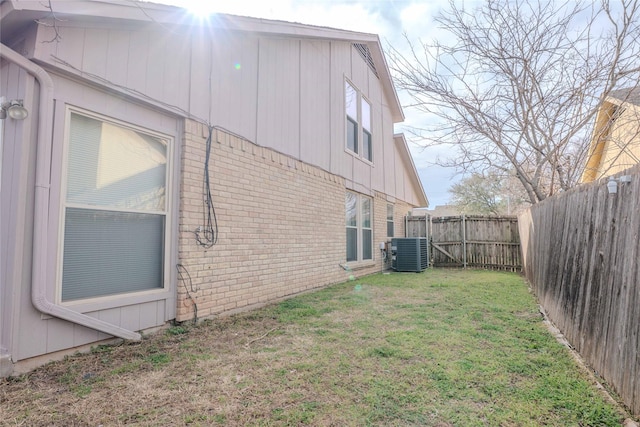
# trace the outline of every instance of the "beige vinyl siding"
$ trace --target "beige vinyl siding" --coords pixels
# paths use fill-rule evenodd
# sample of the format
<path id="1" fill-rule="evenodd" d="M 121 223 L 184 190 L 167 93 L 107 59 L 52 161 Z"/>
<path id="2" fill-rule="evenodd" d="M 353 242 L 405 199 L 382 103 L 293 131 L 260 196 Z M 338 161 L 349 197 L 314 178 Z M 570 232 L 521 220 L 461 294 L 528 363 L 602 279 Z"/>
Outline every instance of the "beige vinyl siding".
<path id="1" fill-rule="evenodd" d="M 129 49 L 122 49 L 129 46 L 130 32 L 123 30 L 112 29 L 107 31 L 106 39 L 107 43 L 106 50 L 96 50 L 96 54 L 106 55 L 110 62 L 114 66 L 107 66 L 106 62 L 101 61 L 105 66 L 105 79 L 116 82 L 126 81 L 130 59 Z M 180 95 L 176 92 L 172 92 L 178 84 L 166 88 L 168 97 L 175 97 Z M 181 53 L 177 51 L 177 57 L 174 57 L 176 61 L 182 61 Z M 169 79 L 171 76 L 167 76 Z"/>
<path id="2" fill-rule="evenodd" d="M 301 45 L 301 76 L 300 93 L 301 97 L 300 114 L 300 160 L 317 166 L 325 170 L 331 170 L 331 134 L 332 130 L 331 113 L 332 108 L 330 87 L 331 83 L 330 53 L 331 49 L 330 43 L 324 42 L 302 40 Z"/>
<path id="3" fill-rule="evenodd" d="M 384 177 L 388 171 L 385 167 L 384 145 L 389 144 L 389 135 L 385 135 L 384 131 L 385 127 L 390 129 L 392 139 L 393 126 L 388 108 L 383 101 L 382 90 L 380 84 L 370 84 L 369 87 L 368 99 L 371 103 L 372 141 L 373 141 L 372 154 L 374 167 L 371 185 L 374 190 L 385 192 Z M 378 82 L 377 78 L 369 68 L 367 68 L 371 82 Z"/>
<path id="4" fill-rule="evenodd" d="M 90 47 L 101 44 L 108 40 L 109 30 L 98 28 L 83 32 L 84 38 L 83 47 L 87 46 L 87 50 L 83 49 L 81 60 L 82 69 L 90 73 L 98 75 L 102 75 L 106 73 L 108 68 L 108 58 L 104 50 L 92 49 Z M 122 70 L 126 72 L 132 70 L 125 65 L 129 62 L 121 64 Z M 148 46 L 137 47 L 141 50 L 139 51 L 144 51 Z M 145 39 L 149 37 L 147 34 L 143 32 Z M 146 61 L 146 54 L 144 58 L 139 58 L 143 61 Z M 136 38 L 140 38 L 141 34 Z"/>
<path id="5" fill-rule="evenodd" d="M 27 314 L 22 313 L 17 345 L 12 355 L 15 361 L 76 347 L 109 338 L 109 336 L 91 329 L 56 318 L 43 316 L 32 309 L 27 309 Z M 161 325 L 166 322 L 165 304 L 159 301 L 142 304 L 120 307 L 87 314 L 93 317 L 108 321 L 130 330 L 141 330 Z"/>
<path id="6" fill-rule="evenodd" d="M 39 60 L 65 69 L 52 55 L 109 82 L 115 90 L 120 86 L 148 95 L 160 103 L 172 106 L 240 135 L 257 144 L 303 160 L 364 187 L 401 197 L 407 189 L 403 170 L 408 166 L 395 156 L 392 113 L 389 106 L 395 102 L 387 98 L 381 83 L 349 41 L 268 36 L 232 30 L 219 30 L 188 35 L 177 30 L 169 34 L 137 28 L 85 28 L 66 26 L 63 22 L 59 30 L 65 43 L 42 43 L 52 37 L 51 29 L 41 26 L 35 28 L 38 33 L 31 48 Z M 352 82 L 356 88 L 372 105 L 373 166 L 345 151 L 344 79 Z"/>
<path id="7" fill-rule="evenodd" d="M 383 180 L 384 184 L 383 188 L 383 192 L 394 196 L 400 198 L 400 195 L 397 194 L 396 183 L 396 176 L 398 172 L 396 168 L 401 165 L 400 159 L 397 158 L 398 156 L 396 144 L 392 142 L 393 143 L 385 143 L 382 145 L 383 161 L 382 169 L 384 169 L 383 176 Z M 390 137 L 393 142 L 393 129 L 388 126 L 383 126 L 382 131 L 383 135 L 382 136 L 385 141 L 389 140 Z"/>
<path id="8" fill-rule="evenodd" d="M 396 148 L 394 155 L 395 165 L 395 188 L 393 189 L 393 193 L 396 197 L 400 199 L 405 200 L 405 192 L 407 183 L 406 180 L 406 175 L 402 168 L 402 161 L 400 156 Z"/>
<path id="9" fill-rule="evenodd" d="M 346 70 L 348 78 L 365 97 L 368 97 L 369 91 L 369 68 L 355 48 L 354 49 L 350 43 L 347 46 L 349 50 L 350 58 L 350 69 Z"/>
<path id="10" fill-rule="evenodd" d="M 32 262 L 31 251 L 33 215 L 33 194 L 35 170 L 31 165 L 35 162 L 35 151 L 33 146 L 21 142 L 32 140 L 35 136 L 35 130 L 21 126 L 14 120 L 5 120 L 3 142 L 2 188 L 0 208 L 0 233 L 1 237 L 0 252 L 0 340 L 1 352 L 8 350 L 12 357 L 11 349 L 15 348 L 20 337 L 21 325 L 19 317 L 30 300 L 21 292 L 23 283 L 30 283 Z M 13 64 L 3 61 L 0 70 L 0 91 L 9 99 L 19 98 L 29 101 L 37 97 L 38 90 L 33 78 Z"/>
<path id="11" fill-rule="evenodd" d="M 330 172 L 341 176 L 349 180 L 353 180 L 353 157 L 346 153 L 346 115 L 344 106 L 345 104 L 345 77 L 349 78 L 348 70 L 350 70 L 351 57 L 350 52 L 351 48 L 349 42 L 343 42 L 335 41 L 331 43 L 331 55 L 330 59 L 331 69 L 331 85 L 330 89 L 331 97 L 331 129 L 332 133 L 331 144 L 331 153 Z"/>
<path id="12" fill-rule="evenodd" d="M 373 168 L 370 163 L 366 162 L 363 158 L 357 157 L 354 156 L 353 161 L 353 181 L 358 184 L 363 186 L 371 192 L 372 186 L 372 178 Z"/>
<path id="13" fill-rule="evenodd" d="M 300 119 L 300 41 L 295 39 L 270 39 L 266 38 L 260 40 L 258 91 L 258 136 L 256 142 L 260 145 L 272 148 L 289 155 L 299 157 Z"/>
<path id="14" fill-rule="evenodd" d="M 213 56 L 206 70 L 212 67 L 214 76 L 211 80 L 211 96 L 209 100 L 211 107 L 211 122 L 222 126 L 240 134 L 251 140 L 255 140 L 257 136 L 257 113 L 258 99 L 256 95 L 258 91 L 258 76 L 259 40 L 254 37 L 242 37 L 236 33 L 219 31 L 214 37 L 220 43 L 214 43 L 212 49 Z M 200 98 L 208 99 L 201 95 L 208 91 L 201 89 Z"/>

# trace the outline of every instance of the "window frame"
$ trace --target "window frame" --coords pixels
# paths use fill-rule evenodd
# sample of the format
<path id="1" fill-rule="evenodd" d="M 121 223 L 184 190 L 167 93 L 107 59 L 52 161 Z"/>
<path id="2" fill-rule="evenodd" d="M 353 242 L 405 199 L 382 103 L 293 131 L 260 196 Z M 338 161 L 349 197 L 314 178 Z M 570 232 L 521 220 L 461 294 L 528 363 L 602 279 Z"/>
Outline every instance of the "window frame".
<path id="1" fill-rule="evenodd" d="M 359 91 L 347 80 L 345 80 L 344 90 L 345 90 L 344 98 L 345 118 L 346 145 L 346 149 L 352 153 L 359 154 L 359 145 L 360 123 L 359 117 L 360 113 Z M 355 117 L 349 113 L 350 108 L 348 104 L 351 91 L 353 94 L 353 101 L 355 101 Z M 350 130 L 349 123 L 355 125 L 353 148 L 350 147 Z"/>
<path id="2" fill-rule="evenodd" d="M 360 93 L 361 120 L 362 136 L 362 157 L 369 162 L 373 163 L 373 133 L 371 128 L 372 126 L 372 106 L 370 102 Z M 362 108 L 365 103 L 368 107 L 368 127 L 369 128 L 365 127 L 364 112 L 364 108 Z M 368 148 L 364 147 L 368 146 Z"/>
<path id="3" fill-rule="evenodd" d="M 60 175 L 59 211 L 56 274 L 55 299 L 56 303 L 63 306 L 77 306 L 84 311 L 90 311 L 122 306 L 122 300 L 126 299 L 127 304 L 135 304 L 158 300 L 161 294 L 165 294 L 172 290 L 171 281 L 172 274 L 171 267 L 173 242 L 175 238 L 173 228 L 175 214 L 174 167 L 175 138 L 168 134 L 157 131 L 119 119 L 67 104 L 65 108 L 64 126 L 61 155 L 62 155 L 62 165 Z M 162 215 L 164 220 L 162 241 L 164 242 L 162 256 L 161 287 L 106 295 L 94 296 L 64 301 L 62 297 L 63 289 L 63 275 L 65 240 L 66 208 L 84 208 L 104 212 L 127 213 L 140 213 L 156 215 Z M 164 183 L 164 210 L 145 210 L 98 205 L 84 205 L 67 201 L 67 193 L 69 173 L 69 154 L 71 142 L 71 119 L 72 113 L 128 130 L 143 134 L 163 141 L 166 147 L 166 161 Z"/>
<path id="4" fill-rule="evenodd" d="M 346 120 L 347 142 L 347 150 L 357 155 L 359 147 L 358 140 L 358 125 L 357 121 L 354 121 L 351 117 L 347 115 Z M 352 133 L 350 125 L 354 126 L 353 127 L 353 131 Z M 352 145 L 350 138 L 354 139 Z"/>
<path id="5" fill-rule="evenodd" d="M 344 105 L 345 127 L 345 151 L 350 154 L 366 162 L 373 164 L 374 159 L 373 152 L 374 143 L 373 130 L 373 108 L 372 104 L 362 93 L 356 86 L 345 77 L 344 82 Z M 353 112 L 358 117 L 353 117 L 349 110 L 354 110 L 347 105 L 350 96 L 350 92 L 354 94 L 354 99 L 356 103 L 356 108 Z M 368 117 L 366 121 L 369 127 L 365 127 L 364 113 L 364 109 L 368 109 Z M 355 134 L 351 135 L 350 128 L 350 124 L 355 125 Z M 369 108 L 364 108 L 364 103 Z M 353 144 L 350 142 L 353 138 Z"/>
<path id="6" fill-rule="evenodd" d="M 348 254 L 350 253 L 349 246 L 349 239 L 347 235 L 345 248 L 346 258 L 347 262 L 369 262 L 374 261 L 374 256 L 375 252 L 373 247 L 374 235 L 374 201 L 372 197 L 347 190 L 345 196 L 345 223 L 346 233 L 350 230 L 356 230 L 356 259 L 349 259 Z M 351 225 L 347 223 L 347 204 L 349 195 L 355 198 L 355 225 Z M 370 232 L 369 246 L 371 253 L 369 258 L 364 258 L 365 246 L 365 234 Z M 365 226 L 365 202 L 369 203 L 368 216 L 369 226 Z"/>
<path id="7" fill-rule="evenodd" d="M 387 227 L 387 237 L 395 237 L 395 231 L 394 210 L 394 206 L 392 203 L 388 203 L 387 206 L 387 215 L 386 219 Z"/>

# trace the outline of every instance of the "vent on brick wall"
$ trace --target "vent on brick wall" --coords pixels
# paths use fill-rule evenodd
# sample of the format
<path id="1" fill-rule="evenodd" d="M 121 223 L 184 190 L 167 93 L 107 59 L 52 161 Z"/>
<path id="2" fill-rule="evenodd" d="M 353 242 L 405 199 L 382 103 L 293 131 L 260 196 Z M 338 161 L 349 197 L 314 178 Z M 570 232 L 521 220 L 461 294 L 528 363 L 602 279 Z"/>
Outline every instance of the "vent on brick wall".
<path id="1" fill-rule="evenodd" d="M 376 76 L 376 77 L 380 78 L 377 71 L 369 48 L 366 44 L 358 43 L 354 43 L 353 45 L 360 55 L 365 61 Z"/>

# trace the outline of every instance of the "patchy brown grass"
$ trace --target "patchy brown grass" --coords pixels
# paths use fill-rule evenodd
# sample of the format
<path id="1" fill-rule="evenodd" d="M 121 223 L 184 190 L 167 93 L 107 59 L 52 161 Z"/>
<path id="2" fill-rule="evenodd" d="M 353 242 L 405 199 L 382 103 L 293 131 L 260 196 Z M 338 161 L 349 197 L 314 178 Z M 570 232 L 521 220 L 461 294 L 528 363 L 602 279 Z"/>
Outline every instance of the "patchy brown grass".
<path id="1" fill-rule="evenodd" d="M 293 299 L 256 311 L 193 325 L 183 324 L 135 343 L 96 347 L 90 354 L 78 355 L 56 362 L 19 377 L 0 380 L 0 424 L 38 426 L 159 425 L 217 425 L 234 426 L 319 425 L 324 426 L 405 425 L 617 425 L 622 417 L 619 409 L 608 404 L 544 327 L 533 299 L 519 276 L 503 273 L 435 270 L 420 274 L 377 275 Z"/>

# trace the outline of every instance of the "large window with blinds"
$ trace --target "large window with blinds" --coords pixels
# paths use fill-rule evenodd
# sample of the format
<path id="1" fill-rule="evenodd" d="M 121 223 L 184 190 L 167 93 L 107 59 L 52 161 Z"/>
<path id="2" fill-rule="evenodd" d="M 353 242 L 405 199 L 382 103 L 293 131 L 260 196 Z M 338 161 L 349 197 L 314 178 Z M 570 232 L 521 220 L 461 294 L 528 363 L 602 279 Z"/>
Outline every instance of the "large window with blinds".
<path id="1" fill-rule="evenodd" d="M 167 190 L 169 185 L 168 164 L 171 141 L 168 137 L 82 112 L 69 110 L 63 209 L 64 224 L 63 233 L 61 301 L 66 302 L 119 294 L 164 289 L 168 205 Z"/>

